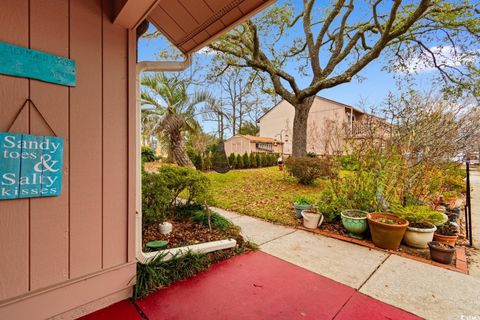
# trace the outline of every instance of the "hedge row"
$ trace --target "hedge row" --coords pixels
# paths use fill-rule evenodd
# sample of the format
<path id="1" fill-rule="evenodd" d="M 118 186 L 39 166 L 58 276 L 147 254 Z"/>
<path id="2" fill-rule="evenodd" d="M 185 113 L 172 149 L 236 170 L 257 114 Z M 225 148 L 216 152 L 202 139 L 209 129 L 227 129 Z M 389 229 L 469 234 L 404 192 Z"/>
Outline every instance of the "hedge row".
<path id="1" fill-rule="evenodd" d="M 236 155 L 232 153 L 228 158 L 229 163 L 232 168 L 235 169 L 257 168 L 262 167 L 267 167 L 276 165 L 279 154 L 253 153 L 248 154 L 244 153 L 243 155 L 237 154 Z"/>

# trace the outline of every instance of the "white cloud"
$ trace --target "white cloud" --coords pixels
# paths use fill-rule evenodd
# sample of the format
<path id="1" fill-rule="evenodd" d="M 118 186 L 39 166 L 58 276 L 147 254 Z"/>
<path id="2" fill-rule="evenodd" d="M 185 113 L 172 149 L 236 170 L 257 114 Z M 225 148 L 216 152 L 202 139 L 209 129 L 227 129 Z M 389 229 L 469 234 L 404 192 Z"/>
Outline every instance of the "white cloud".
<path id="1" fill-rule="evenodd" d="M 468 61 L 472 61 L 472 57 L 467 55 L 460 51 L 456 50 L 450 45 L 445 46 L 435 46 L 428 48 L 435 56 L 436 64 L 440 66 L 449 66 L 456 67 L 461 66 L 464 62 Z M 421 55 L 411 58 L 407 63 L 405 72 L 412 73 L 423 73 L 430 72 L 436 70 L 434 61 L 430 52 L 425 50 Z"/>

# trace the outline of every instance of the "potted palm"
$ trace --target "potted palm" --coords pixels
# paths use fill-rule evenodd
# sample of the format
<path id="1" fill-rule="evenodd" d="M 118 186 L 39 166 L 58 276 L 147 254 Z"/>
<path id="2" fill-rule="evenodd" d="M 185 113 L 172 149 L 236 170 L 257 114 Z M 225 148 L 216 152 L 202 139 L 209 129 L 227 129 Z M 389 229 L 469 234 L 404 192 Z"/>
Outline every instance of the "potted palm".
<path id="1" fill-rule="evenodd" d="M 409 223 L 406 219 L 401 218 L 395 215 L 381 212 L 367 213 L 367 218 L 373 242 L 376 246 L 384 249 L 397 250 L 399 247 Z"/>
<path id="2" fill-rule="evenodd" d="M 345 210 L 341 212 L 341 217 L 342 223 L 345 228 L 349 232 L 348 236 L 352 238 L 363 239 L 363 233 L 367 230 L 368 226 L 367 219 L 367 212 L 362 210 L 348 209 L 350 210 Z"/>
<path id="3" fill-rule="evenodd" d="M 308 198 L 303 196 L 299 196 L 295 198 L 293 202 L 294 206 L 296 219 L 297 218 L 302 218 L 301 212 L 304 210 L 308 210 L 312 208 L 313 202 Z"/>
<path id="4" fill-rule="evenodd" d="M 428 248 L 428 243 L 433 240 L 434 233 L 437 229 L 436 225 L 440 225 L 446 222 L 447 218 L 444 214 L 436 210 L 433 210 L 426 206 L 420 205 L 410 205 L 412 206 L 401 207 L 394 210 L 395 214 L 400 217 L 406 219 L 409 223 L 403 239 L 404 243 L 412 247 L 419 248 Z"/>

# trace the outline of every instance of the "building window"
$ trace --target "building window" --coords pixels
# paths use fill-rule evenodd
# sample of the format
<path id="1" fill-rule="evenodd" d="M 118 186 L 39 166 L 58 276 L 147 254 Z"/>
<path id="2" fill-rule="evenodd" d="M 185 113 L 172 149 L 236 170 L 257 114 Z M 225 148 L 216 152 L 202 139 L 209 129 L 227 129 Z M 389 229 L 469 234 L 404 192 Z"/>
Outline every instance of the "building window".
<path id="1" fill-rule="evenodd" d="M 273 151 L 273 144 L 271 143 L 256 143 L 256 149 L 261 150 L 269 151 Z"/>

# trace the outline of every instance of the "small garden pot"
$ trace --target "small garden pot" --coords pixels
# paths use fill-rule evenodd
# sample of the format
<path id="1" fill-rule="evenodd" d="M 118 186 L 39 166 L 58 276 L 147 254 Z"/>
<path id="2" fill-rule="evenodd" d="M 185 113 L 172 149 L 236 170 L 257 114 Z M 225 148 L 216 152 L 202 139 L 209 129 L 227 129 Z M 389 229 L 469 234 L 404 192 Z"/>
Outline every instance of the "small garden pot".
<path id="1" fill-rule="evenodd" d="M 446 214 L 448 218 L 448 221 L 452 222 L 457 223 L 458 219 L 460 215 L 460 209 L 458 208 L 454 208 L 446 211 Z"/>
<path id="2" fill-rule="evenodd" d="M 409 225 L 406 231 L 403 239 L 404 243 L 411 247 L 420 248 L 428 248 L 428 243 L 432 241 L 434 236 L 434 232 L 438 229 L 433 224 L 429 223 L 419 224 Z"/>
<path id="3" fill-rule="evenodd" d="M 382 213 L 376 212 L 378 213 L 369 213 L 367 216 L 368 222 L 373 243 L 378 247 L 385 249 L 396 250 L 398 249 L 402 240 L 409 223 L 408 221 L 402 218 L 396 216 L 392 214 Z"/>
<path id="4" fill-rule="evenodd" d="M 455 246 L 456 242 L 458 238 L 458 235 L 449 236 L 445 235 L 440 235 L 442 234 L 435 233 L 433 237 L 433 240 L 441 243 L 453 246 Z"/>
<path id="5" fill-rule="evenodd" d="M 458 202 L 459 204 L 458 197 L 454 196 L 447 196 L 449 197 L 445 197 L 445 203 L 448 204 L 449 207 L 454 208 L 459 207 Z"/>
<path id="6" fill-rule="evenodd" d="M 302 218 L 302 214 L 301 214 L 303 210 L 310 210 L 312 207 L 312 205 L 299 205 L 295 203 L 294 202 L 295 213 L 295 217 L 299 219 Z"/>
<path id="7" fill-rule="evenodd" d="M 443 244 L 439 242 L 435 241 L 430 241 L 428 245 L 430 249 L 430 256 L 432 260 L 442 263 L 447 264 L 451 264 L 453 257 L 455 253 L 455 247 L 447 244 Z"/>
<path id="8" fill-rule="evenodd" d="M 341 212 L 342 225 L 349 231 L 348 236 L 352 238 L 359 239 L 363 239 L 363 233 L 367 230 L 368 226 L 367 219 L 367 212 L 359 210 L 345 210 Z"/>
<path id="9" fill-rule="evenodd" d="M 159 232 L 164 235 L 168 234 L 172 232 L 173 228 L 172 224 L 168 222 L 164 222 L 164 223 L 159 224 Z"/>
<path id="10" fill-rule="evenodd" d="M 321 225 L 324 219 L 323 215 L 316 212 L 307 210 L 302 210 L 301 215 L 303 218 L 303 224 L 305 228 L 314 229 Z"/>

